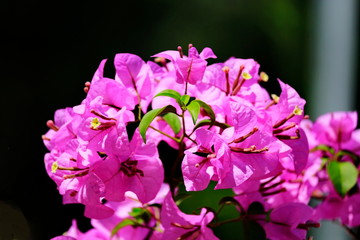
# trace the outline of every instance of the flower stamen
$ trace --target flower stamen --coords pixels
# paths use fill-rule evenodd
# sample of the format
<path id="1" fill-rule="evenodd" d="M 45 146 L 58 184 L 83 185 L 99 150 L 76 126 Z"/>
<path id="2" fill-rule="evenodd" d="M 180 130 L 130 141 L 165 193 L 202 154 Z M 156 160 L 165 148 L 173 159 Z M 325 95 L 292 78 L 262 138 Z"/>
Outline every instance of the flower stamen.
<path id="1" fill-rule="evenodd" d="M 268 190 L 272 189 L 284 183 L 286 181 L 284 180 L 280 180 L 280 181 L 271 185 L 266 187 L 264 186 L 260 186 L 260 192 L 264 192 Z"/>
<path id="2" fill-rule="evenodd" d="M 295 123 L 291 123 L 291 124 L 283 128 L 273 130 L 273 134 L 278 134 L 288 130 L 295 127 L 296 125 Z"/>
<path id="3" fill-rule="evenodd" d="M 181 59 L 182 57 L 183 59 L 183 51 L 181 46 L 178 46 L 177 49 L 179 53 Z"/>
<path id="4" fill-rule="evenodd" d="M 166 59 L 162 57 L 157 57 L 153 60 L 157 63 L 160 63 L 162 67 L 163 67 L 168 71 L 169 71 L 167 65 Z"/>
<path id="5" fill-rule="evenodd" d="M 225 74 L 226 84 L 226 95 L 229 95 L 230 91 L 230 88 L 229 75 L 230 68 L 226 66 L 222 68 L 222 70 Z"/>
<path id="6" fill-rule="evenodd" d="M 136 176 L 134 175 L 138 174 L 142 177 L 144 177 L 144 175 L 143 171 L 137 168 L 138 161 L 136 160 L 131 160 L 129 159 L 124 162 L 121 163 L 120 171 L 122 171 L 126 176 L 131 177 Z"/>
<path id="7" fill-rule="evenodd" d="M 59 127 L 55 125 L 54 121 L 50 120 L 48 120 L 46 124 L 48 128 L 53 129 L 51 130 L 58 131 L 59 129 Z"/>
<path id="8" fill-rule="evenodd" d="M 271 192 L 261 192 L 261 195 L 264 197 L 274 195 L 282 192 L 286 192 L 288 190 L 285 188 L 281 188 L 281 189 Z"/>
<path id="9" fill-rule="evenodd" d="M 242 142 L 255 133 L 259 130 L 257 127 L 254 127 L 249 133 L 236 139 L 235 139 L 229 143 L 228 144 L 234 143 L 238 143 Z"/>
<path id="10" fill-rule="evenodd" d="M 262 71 L 261 73 L 260 71 L 260 76 L 259 81 L 266 82 L 268 82 L 269 78 L 269 77 L 266 73 Z"/>
<path id="11" fill-rule="evenodd" d="M 92 130 L 105 130 L 117 124 L 114 122 L 100 122 L 100 120 L 99 119 L 95 117 L 96 118 L 92 118 L 91 122 L 90 127 Z"/>
<path id="12" fill-rule="evenodd" d="M 279 96 L 278 96 L 275 94 L 271 94 L 272 99 L 273 99 L 265 108 L 265 110 L 269 109 L 270 107 L 278 103 L 279 101 Z"/>
<path id="13" fill-rule="evenodd" d="M 232 89 L 232 94 L 230 95 L 236 95 L 236 94 L 240 89 L 240 88 L 243 83 L 243 81 L 240 81 L 240 77 L 242 76 L 242 73 L 245 67 L 246 66 L 241 65 L 239 69 L 239 71 L 235 80 L 234 81 Z"/>
<path id="14" fill-rule="evenodd" d="M 96 112 L 93 108 L 90 112 L 99 117 L 105 120 L 112 120 L 116 121 L 116 119 L 114 118 L 108 117 L 102 114 L 97 112 Z"/>
<path id="15" fill-rule="evenodd" d="M 245 153 L 261 153 L 269 150 L 268 146 L 261 149 L 256 149 L 256 147 L 257 146 L 253 145 L 247 148 L 233 147 L 231 145 L 230 150 L 234 152 Z"/>
<path id="16" fill-rule="evenodd" d="M 274 123 L 273 128 L 277 128 L 281 126 L 286 122 L 293 117 L 297 115 L 301 115 L 303 111 L 297 106 L 295 106 L 294 110 L 285 118 L 281 120 L 275 124 Z"/>
<path id="17" fill-rule="evenodd" d="M 175 227 L 178 227 L 184 229 L 191 229 L 197 226 L 191 225 L 182 225 L 178 223 L 174 222 L 172 222 L 171 225 Z"/>
<path id="18" fill-rule="evenodd" d="M 86 82 L 85 83 L 84 92 L 87 94 L 89 92 L 91 83 L 88 81 Z"/>
<path id="19" fill-rule="evenodd" d="M 63 176 L 64 179 L 68 179 L 77 177 L 81 177 L 86 175 L 90 172 L 89 171 L 88 169 L 84 171 L 76 174 L 66 175 Z"/>
<path id="20" fill-rule="evenodd" d="M 49 141 L 51 141 L 51 139 L 44 135 L 42 135 L 42 140 Z"/>
<path id="21" fill-rule="evenodd" d="M 296 134 L 296 136 L 282 135 L 275 135 L 278 139 L 285 140 L 293 140 L 300 139 L 300 132 L 298 128 L 295 132 Z"/>

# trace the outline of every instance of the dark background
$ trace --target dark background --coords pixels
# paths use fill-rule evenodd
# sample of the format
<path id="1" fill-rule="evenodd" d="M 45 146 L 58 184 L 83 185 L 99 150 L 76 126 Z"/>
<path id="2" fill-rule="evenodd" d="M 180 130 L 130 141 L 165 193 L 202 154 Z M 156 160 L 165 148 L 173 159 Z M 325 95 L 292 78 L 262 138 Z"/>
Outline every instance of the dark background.
<path id="1" fill-rule="evenodd" d="M 232 56 L 243 58 L 253 58 L 259 62 L 262 68 L 270 77 L 269 89 L 276 91 L 276 77 L 293 86 L 305 99 L 308 93 L 307 89 L 311 86 L 308 80 L 308 64 L 312 27 L 309 21 L 309 1 L 300 0 L 294 1 L 277 0 L 241 1 L 166 1 L 156 0 L 105 2 L 64 3 L 63 1 L 35 1 L 15 0 L 2 3 L 0 10 L 1 41 L 0 128 L 0 239 L 9 239 L 6 234 L 13 234 L 20 239 L 47 239 L 61 234 L 68 229 L 73 218 L 78 218 L 80 230 L 87 230 L 89 221 L 83 217 L 83 207 L 79 205 L 63 205 L 55 184 L 47 175 L 44 168 L 43 157 L 47 151 L 42 142 L 41 137 L 47 130 L 46 121 L 52 118 L 56 109 L 78 105 L 85 96 L 83 89 L 84 83 L 90 80 L 101 60 L 122 52 L 137 54 L 147 62 L 153 54 L 166 50 L 175 50 L 178 45 L 185 47 L 191 42 L 200 50 L 205 47 L 211 47 L 218 57 L 217 61 L 223 61 Z"/>

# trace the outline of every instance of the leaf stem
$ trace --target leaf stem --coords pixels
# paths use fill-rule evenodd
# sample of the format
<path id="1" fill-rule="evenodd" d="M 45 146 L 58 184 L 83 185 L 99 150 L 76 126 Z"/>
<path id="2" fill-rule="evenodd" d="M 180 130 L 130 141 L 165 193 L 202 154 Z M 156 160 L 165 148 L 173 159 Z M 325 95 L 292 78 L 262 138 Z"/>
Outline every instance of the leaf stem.
<path id="1" fill-rule="evenodd" d="M 207 226 L 211 228 L 215 228 L 220 226 L 224 224 L 235 222 L 237 222 L 243 220 L 244 217 L 242 216 L 240 216 L 235 218 L 229 219 L 227 219 L 221 222 L 213 223 L 209 223 Z"/>
<path id="2" fill-rule="evenodd" d="M 197 145 L 197 142 L 188 135 L 186 133 L 185 137 L 187 138 L 195 144 Z"/>
<path id="3" fill-rule="evenodd" d="M 162 131 L 152 126 L 149 126 L 149 128 L 150 128 L 169 138 L 177 142 L 178 143 L 180 143 L 180 139 L 173 137 Z"/>

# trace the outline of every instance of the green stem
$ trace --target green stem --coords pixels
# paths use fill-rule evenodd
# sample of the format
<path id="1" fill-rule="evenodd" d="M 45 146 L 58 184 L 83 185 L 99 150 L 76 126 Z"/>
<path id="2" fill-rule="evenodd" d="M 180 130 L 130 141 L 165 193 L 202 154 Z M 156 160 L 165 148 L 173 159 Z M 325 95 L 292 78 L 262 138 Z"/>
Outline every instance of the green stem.
<path id="1" fill-rule="evenodd" d="M 195 144 L 197 145 L 197 142 L 190 137 L 190 136 L 186 134 L 185 137 L 187 138 Z"/>
<path id="2" fill-rule="evenodd" d="M 135 90 L 137 95 L 138 101 L 138 118 L 141 122 L 142 116 L 141 116 L 142 114 L 141 101 L 140 94 L 139 94 L 137 89 L 135 85 Z"/>
<path id="3" fill-rule="evenodd" d="M 182 143 L 186 135 L 185 120 L 185 116 L 184 114 L 186 110 L 182 109 L 182 114 L 180 115 L 182 120 L 182 127 L 183 133 L 180 139 L 180 143 Z"/>
<path id="4" fill-rule="evenodd" d="M 162 131 L 152 126 L 149 126 L 149 128 L 150 128 L 169 138 L 177 142 L 178 143 L 180 143 L 180 139 L 173 137 Z"/>
<path id="5" fill-rule="evenodd" d="M 225 204 L 221 204 L 221 205 L 217 211 L 216 212 L 215 216 L 218 216 L 224 207 Z"/>
<path id="6" fill-rule="evenodd" d="M 178 142 L 179 146 L 178 153 L 178 155 L 172 167 L 170 175 L 170 189 L 173 197 L 175 194 L 175 189 L 179 181 L 180 180 L 176 178 L 176 173 L 181 162 L 184 156 L 184 152 L 185 148 L 184 139 L 186 135 L 185 123 L 185 119 L 184 114 L 186 110 L 182 109 L 182 113 L 181 115 L 182 121 L 182 125 L 183 133 Z"/>
<path id="7" fill-rule="evenodd" d="M 209 223 L 207 226 L 211 228 L 215 228 L 220 226 L 224 224 L 235 222 L 237 222 L 243 220 L 243 216 L 239 216 L 239 217 L 231 219 L 227 219 L 221 222 L 213 223 Z"/>

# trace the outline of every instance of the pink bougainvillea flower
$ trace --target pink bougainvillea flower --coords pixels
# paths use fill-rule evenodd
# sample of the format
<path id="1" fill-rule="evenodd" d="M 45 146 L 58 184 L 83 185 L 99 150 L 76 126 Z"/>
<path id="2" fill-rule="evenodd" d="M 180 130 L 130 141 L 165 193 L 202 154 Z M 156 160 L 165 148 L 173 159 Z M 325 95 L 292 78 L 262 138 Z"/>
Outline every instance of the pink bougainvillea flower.
<path id="1" fill-rule="evenodd" d="M 128 182 L 126 177 L 123 176 L 125 180 L 119 183 L 122 191 L 113 190 L 115 178 L 110 180 L 101 173 L 106 164 L 112 163 L 115 166 L 120 165 L 114 171 L 124 172 L 132 176 L 146 174 L 145 178 L 145 185 L 148 183 L 152 187 L 145 187 L 147 191 L 139 190 L 134 190 L 142 201 L 147 201 L 154 197 L 162 182 L 162 175 L 163 169 L 160 161 L 156 156 L 157 152 L 156 147 L 149 144 L 142 148 L 137 152 L 131 151 L 137 148 L 135 138 L 130 145 L 126 131 L 125 123 L 134 118 L 133 114 L 124 108 L 119 111 L 115 111 L 113 115 L 108 110 L 101 113 L 102 109 L 96 107 L 97 105 L 92 103 L 100 98 L 95 98 L 90 105 L 95 110 L 83 116 L 89 115 L 80 125 L 77 138 L 68 142 L 65 148 L 61 151 L 56 148 L 49 154 L 46 155 L 45 160 L 46 167 L 50 177 L 57 183 L 60 194 L 63 195 L 64 203 L 80 203 L 85 205 L 85 216 L 95 218 L 104 218 L 112 215 L 113 210 L 103 205 L 101 200 L 106 196 L 113 201 L 112 191 L 116 195 L 115 200 L 121 201 L 123 197 L 124 191 L 136 189 L 143 186 L 137 182 Z M 138 157 L 142 160 L 147 156 L 138 156 L 138 152 L 143 154 L 154 153 L 148 157 L 153 164 L 148 165 L 142 161 L 137 166 L 137 161 L 130 159 L 133 156 Z M 158 182 L 151 181 L 152 177 L 148 175 L 151 169 L 156 169 Z M 144 165 L 144 172 L 138 169 Z M 101 115 L 101 122 L 99 119 Z"/>
<path id="2" fill-rule="evenodd" d="M 93 228 L 84 233 L 85 232 L 82 232 L 78 229 L 76 220 L 73 220 L 71 226 L 68 231 L 66 231 L 63 235 L 52 238 L 50 239 L 53 240 L 90 240 L 88 239 L 95 240 L 107 240 L 111 239 L 110 237 L 110 233 L 101 229 L 99 229 Z"/>
<path id="3" fill-rule="evenodd" d="M 222 87 L 230 95 L 237 95 L 243 87 L 248 87 L 258 82 L 259 77 L 258 73 L 260 66 L 255 60 L 251 59 L 241 59 L 233 57 L 224 62 L 224 66 L 222 70 L 225 72 L 225 80 L 222 84 Z M 224 83 L 226 84 L 224 87 Z"/>
<path id="4" fill-rule="evenodd" d="M 309 156 L 309 160 L 315 161 L 323 163 L 315 174 L 319 181 L 314 192 L 318 196 L 320 196 L 323 200 L 320 204 L 316 206 L 314 218 L 316 220 L 326 219 L 333 220 L 339 220 L 345 225 L 352 227 L 356 226 L 360 224 L 359 217 L 359 210 L 357 205 L 355 204 L 359 197 L 358 192 L 351 191 L 344 196 L 341 197 L 334 187 L 333 183 L 330 179 L 327 169 L 327 164 L 324 166 L 326 159 L 332 159 L 332 161 L 345 161 L 354 162 L 354 156 L 359 155 L 359 140 L 360 134 L 359 130 L 355 130 L 357 122 L 357 112 L 334 112 L 322 115 L 313 123 L 309 120 L 303 121 L 302 125 L 309 139 L 309 145 L 312 150 Z M 350 154 L 342 156 L 341 159 L 336 159 L 335 156 L 340 151 L 344 151 Z M 315 150 L 319 146 L 323 146 L 324 150 Z"/>
<path id="5" fill-rule="evenodd" d="M 116 72 L 115 81 L 119 82 L 126 89 L 130 92 L 133 97 L 135 103 L 140 104 L 144 111 L 146 110 L 151 100 L 152 95 L 154 86 L 154 82 L 150 80 L 149 72 L 151 71 L 150 67 L 137 55 L 125 53 L 116 54 L 114 61 Z"/>
<path id="6" fill-rule="evenodd" d="M 251 176 L 252 179 L 260 179 L 273 176 L 279 172 L 282 168 L 279 161 L 279 158 L 282 154 L 283 145 L 275 138 L 261 131 L 258 131 L 250 137 L 242 142 L 233 144 L 235 143 L 230 144 L 231 156 L 231 160 L 234 165 L 238 165 L 240 162 L 246 165 L 250 168 L 253 173 Z"/>
<path id="7" fill-rule="evenodd" d="M 58 236 L 56 237 L 50 239 L 52 240 L 78 240 L 76 238 L 69 236 Z"/>
<path id="8" fill-rule="evenodd" d="M 69 140 L 76 138 L 77 130 L 78 126 L 81 122 L 81 117 L 75 113 L 74 113 L 73 109 L 68 107 L 69 108 L 61 109 L 57 110 L 54 115 L 54 121 L 52 120 L 47 121 L 47 125 L 49 128 L 48 132 L 42 136 L 43 141 L 48 150 L 52 150 L 54 148 L 63 149 Z"/>
<path id="9" fill-rule="evenodd" d="M 104 78 L 94 83 L 91 83 L 91 86 L 87 96 L 87 99 L 91 100 L 99 96 L 103 97 L 103 104 L 106 105 L 111 106 L 118 109 L 123 107 L 127 107 L 129 109 L 134 109 L 137 102 L 133 95 L 129 91 L 129 89 L 122 85 L 118 82 L 108 78 Z"/>
<path id="10" fill-rule="evenodd" d="M 291 151 L 289 147 L 270 134 L 261 119 L 261 116 L 255 108 L 245 104 L 246 100 L 238 103 L 234 102 L 230 102 L 229 106 L 230 106 L 228 117 L 232 119 L 229 121 L 233 126 L 233 127 L 225 129 L 222 134 L 231 151 L 232 163 L 237 164 L 240 162 L 247 165 L 252 169 L 253 173 L 251 177 L 253 179 L 261 179 L 273 176 L 283 169 L 282 168 L 279 161 Z"/>
<path id="11" fill-rule="evenodd" d="M 185 184 L 187 191 L 197 191 L 204 190 L 208 185 L 211 179 L 221 179 L 222 176 L 217 176 L 217 174 L 220 169 L 229 168 L 230 166 L 229 156 L 230 150 L 227 144 L 219 135 L 205 129 L 198 129 L 195 133 L 198 146 L 189 149 L 185 151 L 185 156 L 182 163 L 182 170 Z M 239 169 L 237 179 L 240 183 L 246 180 L 252 173 L 249 167 L 247 167 L 243 164 Z M 241 169 L 243 173 L 240 173 Z"/>
<path id="12" fill-rule="evenodd" d="M 279 147 L 275 145 L 271 136 L 260 134 L 256 136 L 263 138 L 263 144 L 257 144 L 258 150 L 266 148 L 268 150 L 259 152 L 252 145 L 257 141 L 248 141 L 243 144 L 250 144 L 245 147 L 241 145 L 231 146 L 217 134 L 205 129 L 200 129 L 196 131 L 196 140 L 199 145 L 185 151 L 185 155 L 182 166 L 185 185 L 188 191 L 197 191 L 205 189 L 211 179 L 217 181 L 216 189 L 226 188 L 230 188 L 238 186 L 250 178 L 258 179 L 275 174 L 279 167 L 279 161 L 278 157 Z"/>
<path id="13" fill-rule="evenodd" d="M 156 196 L 150 203 L 142 204 L 134 193 L 130 192 L 126 192 L 124 201 L 120 202 L 108 202 L 104 205 L 114 210 L 114 214 L 110 217 L 102 219 L 91 219 L 91 224 L 93 228 L 84 233 L 78 230 L 75 219 L 72 221 L 72 225 L 69 230 L 65 232 L 62 236 L 57 236 L 51 240 L 83 240 L 87 239 L 102 240 L 126 240 L 130 239 L 135 240 L 141 240 L 146 239 L 153 240 L 157 240 L 161 239 L 163 229 L 160 220 L 160 208 L 156 204 L 162 204 L 169 191 L 169 187 L 167 184 L 163 184 Z M 121 224 L 127 221 L 128 225 L 125 225 L 116 230 L 117 226 Z"/>
<path id="14" fill-rule="evenodd" d="M 109 140 L 108 136 L 117 136 L 117 141 L 128 141 L 128 136 L 126 130 L 126 124 L 129 122 L 134 120 L 134 114 L 125 107 L 118 111 L 113 112 L 114 108 L 109 108 L 105 109 L 99 108 L 95 105 L 91 107 L 92 111 L 86 116 L 84 116 L 83 120 L 78 129 L 78 138 L 81 143 L 78 149 L 78 152 L 81 157 L 81 164 L 86 166 L 101 160 L 98 153 L 108 152 L 109 155 L 113 149 L 113 143 Z M 100 97 L 93 100 L 92 103 L 97 100 L 102 98 Z"/>
<path id="15" fill-rule="evenodd" d="M 110 152 L 104 152 L 108 155 L 103 161 L 98 163 L 95 172 L 104 183 L 106 189 L 105 198 L 110 201 L 122 201 L 126 191 L 131 191 L 135 193 L 140 201 L 147 202 L 153 199 L 159 190 L 164 179 L 164 172 L 161 161 L 159 158 L 157 149 L 155 145 L 149 141 L 146 145 L 144 143 L 138 131 L 137 130 L 129 143 L 124 139 L 120 139 L 117 134 L 112 134 L 108 136 L 108 141 L 115 143 Z"/>
<path id="16" fill-rule="evenodd" d="M 207 225 L 211 222 L 215 215 L 211 212 L 207 212 L 207 209 L 202 209 L 200 215 L 191 215 L 181 212 L 173 200 L 170 192 L 166 197 L 163 204 L 161 211 L 161 221 L 164 228 L 164 232 L 162 238 L 163 240 L 172 239 L 214 240 L 218 239 Z"/>
<path id="17" fill-rule="evenodd" d="M 286 156 L 285 156 L 281 159 L 281 163 L 283 167 L 289 170 L 293 171 L 297 174 L 300 174 L 305 168 L 307 164 L 309 152 L 309 147 L 305 132 L 302 128 L 299 128 L 295 127 L 297 136 L 294 136 L 284 135 L 288 139 L 281 139 L 281 141 L 291 148 L 291 152 Z M 278 135 L 274 135 L 278 137 L 280 136 Z M 295 139 L 291 139 L 293 137 Z"/>
<path id="18" fill-rule="evenodd" d="M 85 215 L 89 217 L 97 217 L 99 218 L 111 216 L 113 212 L 112 210 L 102 205 L 101 200 L 104 196 L 105 193 L 104 184 L 98 176 L 94 172 L 95 166 L 79 167 L 76 159 L 78 158 L 77 149 L 78 144 L 76 140 L 72 140 L 67 145 L 63 152 L 56 149 L 54 149 L 49 153 L 45 155 L 45 164 L 48 175 L 54 180 L 58 187 L 59 192 L 63 197 L 63 204 L 76 203 L 80 203 L 85 205 Z"/>
<path id="19" fill-rule="evenodd" d="M 260 190 L 261 186 L 261 184 L 259 180 L 249 180 L 232 189 L 236 195 L 234 196 L 235 200 L 237 200 L 242 208 L 242 210 L 247 211 L 249 207 L 252 203 L 257 202 L 261 203 L 265 208 L 266 211 L 268 208 L 265 199 Z"/>
<path id="20" fill-rule="evenodd" d="M 267 132 L 261 130 L 263 124 L 257 120 L 257 116 L 254 110 L 245 105 L 235 103 L 230 105 L 232 114 L 228 114 L 234 127 L 225 129 L 221 135 L 205 129 L 199 129 L 195 131 L 197 146 L 185 151 L 185 155 L 182 167 L 186 189 L 194 191 L 205 189 L 211 179 L 217 181 L 216 189 L 225 188 L 230 188 L 238 186 L 249 178 L 254 179 L 259 179 L 269 177 L 275 175 L 282 169 L 279 160 L 282 156 L 286 156 L 290 150 L 289 147 Z"/>
<path id="21" fill-rule="evenodd" d="M 338 150 L 342 149 L 342 145 L 351 140 L 353 132 L 356 128 L 357 122 L 357 112 L 333 112 L 331 113 L 323 114 L 317 118 L 313 125 L 312 130 L 316 136 L 317 141 L 322 144 L 328 145 Z"/>
<path id="22" fill-rule="evenodd" d="M 129 239 L 142 240 L 146 238 L 154 240 L 156 239 L 160 239 L 163 231 L 160 219 L 160 209 L 157 205 L 162 204 L 169 191 L 169 186 L 164 183 L 161 187 L 155 198 L 151 202 L 144 204 L 140 202 L 135 194 L 131 192 L 126 192 L 124 201 L 120 202 L 109 202 L 105 204 L 116 211 L 112 217 L 105 219 L 92 219 L 91 223 L 94 228 L 103 232 L 108 232 L 108 237 L 115 227 L 126 219 L 132 220 L 138 223 L 133 225 L 129 225 L 119 229 L 113 237 L 113 239 L 125 240 Z M 136 211 L 140 212 L 142 211 L 144 215 L 143 217 L 139 216 L 140 220 L 135 217 L 133 213 L 136 213 Z M 136 225 L 141 224 L 143 227 Z"/>
<path id="23" fill-rule="evenodd" d="M 298 174 L 293 171 L 288 170 L 284 170 L 280 176 L 272 181 L 271 184 L 265 185 L 265 189 L 269 189 L 267 193 L 266 200 L 267 204 L 273 207 L 277 207 L 285 203 L 292 202 L 297 202 L 301 203 L 308 204 L 316 187 L 319 182 L 319 179 L 316 174 L 320 167 L 321 162 L 314 162 L 314 164 L 309 166 L 300 174 Z"/>
<path id="24" fill-rule="evenodd" d="M 278 80 L 282 91 L 279 97 L 274 97 L 265 110 L 269 118 L 265 118 L 266 124 L 272 129 L 274 136 L 281 140 L 291 148 L 292 152 L 288 154 L 288 156 L 281 159 L 282 163 L 285 168 L 293 170 L 298 174 L 305 168 L 308 157 L 308 142 L 304 131 L 300 127 L 300 123 L 304 118 L 304 106 L 306 101 L 300 97 L 298 93 L 290 86 Z"/>
<path id="25" fill-rule="evenodd" d="M 320 204 L 316 206 L 314 215 L 313 219 L 318 221 L 319 220 L 325 219 L 330 220 L 335 220 L 335 219 L 339 220 L 341 215 L 342 215 L 342 211 L 345 204 L 345 200 L 341 198 L 332 187 L 330 184 L 330 186 L 331 190 L 326 197 Z"/>
<path id="26" fill-rule="evenodd" d="M 232 96 L 238 95 L 242 87 L 248 88 L 250 86 L 258 82 L 259 77 L 259 73 L 258 73 L 260 65 L 252 59 L 244 59 L 236 58 L 232 57 L 223 63 L 216 63 L 211 65 L 207 67 L 205 75 L 202 82 L 215 87 L 219 89 L 227 95 Z"/>
<path id="27" fill-rule="evenodd" d="M 274 130 L 274 135 L 285 135 L 282 133 L 286 133 L 286 135 L 296 136 L 296 130 L 295 126 L 298 126 L 300 122 L 304 119 L 304 106 L 306 101 L 300 97 L 298 93 L 290 86 L 278 80 L 282 91 L 279 97 L 273 95 L 273 99 L 270 103 L 265 110 L 268 115 L 268 119 L 265 119 L 266 123 Z"/>
<path id="28" fill-rule="evenodd" d="M 129 109 L 133 109 L 137 103 L 137 99 L 133 95 L 129 88 L 125 86 L 119 81 L 114 81 L 114 79 L 108 78 L 103 76 L 103 71 L 105 63 L 108 60 L 103 60 L 98 67 L 86 91 L 87 95 L 85 99 L 83 100 L 81 105 L 77 107 L 77 112 L 85 111 L 84 107 L 88 106 L 93 99 L 100 96 L 103 98 L 103 104 L 107 106 L 111 106 L 116 109 L 119 109 L 125 106 Z M 88 109 L 89 111 L 92 109 Z"/>
<path id="29" fill-rule="evenodd" d="M 236 195 L 235 198 L 241 205 L 246 210 L 251 203 L 256 202 L 260 202 L 264 207 L 267 210 L 278 207 L 286 203 L 295 202 L 306 204 L 308 204 L 314 190 L 315 190 L 318 183 L 318 177 L 315 175 L 320 167 L 321 162 L 314 162 L 314 164 L 308 166 L 303 173 L 299 175 L 292 171 L 284 169 L 284 170 L 275 176 L 258 180 L 248 180 L 239 186 L 233 189 Z"/>
<path id="30" fill-rule="evenodd" d="M 260 223 L 264 228 L 266 233 L 266 237 L 271 240 L 286 240 L 290 239 L 299 240 L 304 240 L 306 237 L 306 233 L 309 227 L 319 227 L 319 223 L 308 222 L 311 218 L 313 214 L 313 209 L 305 204 L 299 203 L 288 203 L 280 206 L 276 208 L 271 212 L 269 216 L 269 220 Z"/>
<path id="31" fill-rule="evenodd" d="M 210 48 L 204 48 L 202 52 L 199 54 L 196 48 L 190 45 L 189 49 L 188 56 L 182 54 L 182 50 L 176 51 L 165 51 L 154 55 L 151 57 L 162 57 L 169 60 L 173 63 L 176 70 L 176 77 L 177 75 L 176 82 L 181 83 L 187 82 L 191 84 L 194 84 L 202 79 L 207 65 L 206 59 L 211 58 L 216 58 L 216 56 Z"/>
<path id="32" fill-rule="evenodd" d="M 350 227 L 356 227 L 360 225 L 360 207 L 359 203 L 360 199 L 360 193 L 358 193 L 351 196 L 348 196 L 342 209 L 341 218 L 342 223 Z"/>
<path id="33" fill-rule="evenodd" d="M 313 219 L 318 221 L 326 219 L 327 220 L 338 220 L 343 224 L 349 227 L 355 227 L 360 225 L 360 208 L 359 204 L 360 197 L 360 193 L 356 193 L 349 196 L 341 197 L 336 193 L 334 189 L 332 189 L 329 194 L 320 204 L 316 206 L 314 215 Z"/>
<path id="34" fill-rule="evenodd" d="M 83 236 L 84 234 L 78 229 L 76 220 L 72 220 L 72 224 L 71 226 L 63 235 L 52 238 L 50 239 L 53 240 L 79 240 L 84 239 Z"/>

